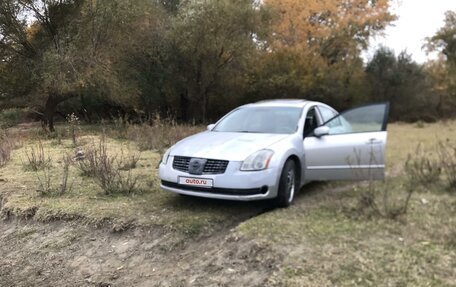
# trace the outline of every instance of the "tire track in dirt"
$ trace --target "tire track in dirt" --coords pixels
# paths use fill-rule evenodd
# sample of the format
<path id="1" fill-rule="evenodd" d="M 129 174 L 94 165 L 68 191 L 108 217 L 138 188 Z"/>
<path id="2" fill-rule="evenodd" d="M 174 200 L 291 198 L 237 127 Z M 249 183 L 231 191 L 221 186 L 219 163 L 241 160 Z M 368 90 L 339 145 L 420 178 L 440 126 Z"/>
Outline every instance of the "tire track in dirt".
<path id="1" fill-rule="evenodd" d="M 263 285 L 276 260 L 265 247 L 258 243 L 237 237 L 231 232 L 237 225 L 251 218 L 272 210 L 272 206 L 268 201 L 255 203 L 226 203 L 235 205 L 248 205 L 242 212 L 233 215 L 231 220 L 224 222 L 196 236 L 191 236 L 159 227 L 141 228 L 133 227 L 121 232 L 112 232 L 112 228 L 105 226 L 98 229 L 94 226 L 82 224 L 79 220 L 67 221 L 37 222 L 32 219 L 25 220 L 12 216 L 0 223 L 0 286 L 180 286 L 230 286 L 235 283 L 239 286 L 259 286 Z M 206 205 L 212 201 L 203 200 Z"/>
<path id="2" fill-rule="evenodd" d="M 32 219 L 27 220 L 10 216 L 9 220 L 0 222 L 0 286 L 167 286 L 268 286 L 271 275 L 279 270 L 285 254 L 278 254 L 268 243 L 240 236 L 234 231 L 238 225 L 255 217 L 274 210 L 273 205 L 269 202 L 244 203 L 240 202 L 223 202 L 233 213 L 228 220 L 221 222 L 197 235 L 190 235 L 161 226 L 141 227 L 130 226 L 120 232 L 114 232 L 112 227 L 106 224 L 99 228 L 80 220 L 37 222 Z M 296 205 L 303 208 L 315 199 L 317 194 L 342 191 L 350 187 L 344 186 L 326 188 L 319 183 L 308 185 L 296 198 Z M 190 198 L 189 203 L 193 206 L 198 206 L 203 210 L 209 206 L 218 206 L 221 201 Z"/>

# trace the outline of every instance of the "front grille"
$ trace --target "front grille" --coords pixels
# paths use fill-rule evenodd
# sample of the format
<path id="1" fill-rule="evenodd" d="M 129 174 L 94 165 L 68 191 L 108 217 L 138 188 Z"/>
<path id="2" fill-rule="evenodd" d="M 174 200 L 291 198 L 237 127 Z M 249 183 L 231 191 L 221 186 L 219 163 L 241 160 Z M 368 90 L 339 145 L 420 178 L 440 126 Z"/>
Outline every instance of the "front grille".
<path id="1" fill-rule="evenodd" d="M 207 159 L 206 163 L 203 170 L 203 174 L 222 174 L 225 172 L 228 165 L 229 161 L 225 160 L 221 160 Z M 191 157 L 175 156 L 174 157 L 173 164 L 173 168 L 180 171 L 187 172 L 188 172 L 189 164 Z"/>
<path id="2" fill-rule="evenodd" d="M 208 159 L 204 167 L 203 172 L 203 173 L 210 174 L 223 174 L 226 170 L 228 163 L 228 161 L 224 160 L 216 160 Z"/>
<path id="3" fill-rule="evenodd" d="M 186 172 L 188 171 L 189 163 L 191 158 L 189 157 L 175 156 L 173 162 L 173 168 L 177 170 Z"/>

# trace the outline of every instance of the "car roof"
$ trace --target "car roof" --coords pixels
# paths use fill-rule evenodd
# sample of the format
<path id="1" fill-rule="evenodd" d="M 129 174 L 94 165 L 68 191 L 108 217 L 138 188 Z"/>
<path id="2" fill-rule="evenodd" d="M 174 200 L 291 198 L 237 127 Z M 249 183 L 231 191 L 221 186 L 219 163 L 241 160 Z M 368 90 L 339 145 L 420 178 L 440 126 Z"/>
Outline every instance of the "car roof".
<path id="1" fill-rule="evenodd" d="M 315 102 L 302 99 L 277 99 L 273 100 L 268 100 L 260 101 L 258 102 L 245 105 L 242 107 L 254 107 L 252 106 L 259 107 L 296 107 L 303 108 L 306 104 L 311 103 L 315 103 Z"/>

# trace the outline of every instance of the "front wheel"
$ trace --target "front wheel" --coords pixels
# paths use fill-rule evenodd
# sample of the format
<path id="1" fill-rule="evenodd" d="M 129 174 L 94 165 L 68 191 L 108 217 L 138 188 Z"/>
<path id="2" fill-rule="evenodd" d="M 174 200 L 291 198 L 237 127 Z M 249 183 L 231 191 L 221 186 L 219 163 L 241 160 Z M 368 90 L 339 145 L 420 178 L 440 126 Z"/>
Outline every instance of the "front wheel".
<path id="1" fill-rule="evenodd" d="M 296 173 L 296 166 L 294 161 L 289 159 L 285 164 L 280 178 L 278 194 L 276 200 L 276 205 L 279 207 L 289 207 L 292 202 L 298 185 L 297 182 L 298 177 Z"/>

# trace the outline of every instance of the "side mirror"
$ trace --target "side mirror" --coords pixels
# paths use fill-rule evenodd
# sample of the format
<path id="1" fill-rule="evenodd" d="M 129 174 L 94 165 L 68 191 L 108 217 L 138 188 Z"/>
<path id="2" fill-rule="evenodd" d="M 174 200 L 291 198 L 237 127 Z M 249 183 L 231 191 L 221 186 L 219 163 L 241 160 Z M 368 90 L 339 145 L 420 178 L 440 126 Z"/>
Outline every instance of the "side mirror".
<path id="1" fill-rule="evenodd" d="M 215 124 L 210 124 L 207 126 L 207 130 L 211 131 L 215 126 Z"/>
<path id="2" fill-rule="evenodd" d="M 323 126 L 316 128 L 313 133 L 317 137 L 321 137 L 325 135 L 328 135 L 330 131 L 329 127 L 325 126 Z"/>

